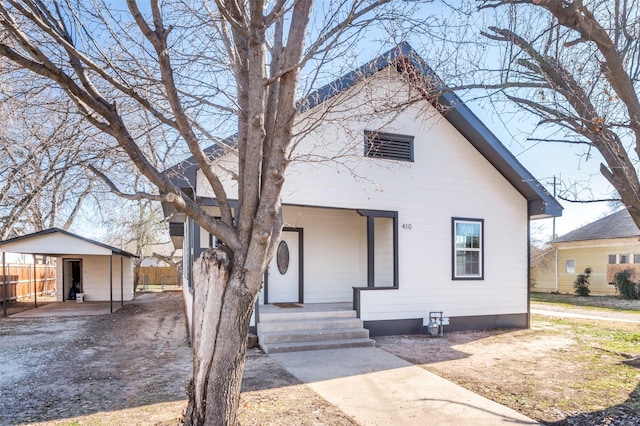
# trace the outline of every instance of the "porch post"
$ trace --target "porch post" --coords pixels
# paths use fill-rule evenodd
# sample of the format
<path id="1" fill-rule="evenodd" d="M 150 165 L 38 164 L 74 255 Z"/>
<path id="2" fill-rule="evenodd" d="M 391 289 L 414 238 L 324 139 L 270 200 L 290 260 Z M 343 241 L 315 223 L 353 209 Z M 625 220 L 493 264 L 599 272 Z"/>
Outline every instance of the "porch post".
<path id="1" fill-rule="evenodd" d="M 113 313 L 113 273 L 112 269 L 113 265 L 113 253 L 112 253 L 109 258 L 109 267 L 110 287 L 110 313 Z"/>
<path id="2" fill-rule="evenodd" d="M 34 274 L 34 303 L 36 309 L 38 307 L 37 302 L 37 272 L 36 255 L 32 253 L 34 268 L 33 266 Z"/>
<path id="3" fill-rule="evenodd" d="M 374 224 L 375 217 L 369 214 L 367 217 L 367 287 L 375 287 L 375 223 Z"/>

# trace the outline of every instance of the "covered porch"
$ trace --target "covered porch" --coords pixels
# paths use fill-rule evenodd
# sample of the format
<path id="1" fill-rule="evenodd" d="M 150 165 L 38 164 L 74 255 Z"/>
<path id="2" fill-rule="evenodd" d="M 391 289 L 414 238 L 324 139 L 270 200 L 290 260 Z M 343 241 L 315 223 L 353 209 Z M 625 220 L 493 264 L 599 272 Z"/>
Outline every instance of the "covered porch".
<path id="1" fill-rule="evenodd" d="M 359 304 L 359 290 L 353 289 L 398 288 L 398 213 L 393 211 L 329 208 L 285 205 L 283 209 L 284 228 L 278 248 L 265 274 L 264 284 L 260 294 L 259 304 L 266 306 L 278 303 L 295 303 L 305 305 L 302 309 L 317 310 L 337 304 L 356 310 Z"/>

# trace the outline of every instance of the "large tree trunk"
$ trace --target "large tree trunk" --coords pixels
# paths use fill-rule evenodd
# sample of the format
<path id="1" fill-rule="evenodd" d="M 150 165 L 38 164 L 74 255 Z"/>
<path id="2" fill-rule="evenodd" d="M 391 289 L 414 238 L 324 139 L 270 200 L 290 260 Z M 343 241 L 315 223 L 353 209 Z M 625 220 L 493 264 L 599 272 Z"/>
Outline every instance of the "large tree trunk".
<path id="1" fill-rule="evenodd" d="M 194 291 L 192 337 L 194 371 L 188 392 L 189 402 L 185 416 L 184 425 L 238 425 L 237 415 L 241 383 L 245 360 L 248 329 L 255 297 L 245 286 L 246 274 L 229 273 L 229 260 L 227 254 L 219 249 L 208 249 L 194 263 L 193 271 Z"/>

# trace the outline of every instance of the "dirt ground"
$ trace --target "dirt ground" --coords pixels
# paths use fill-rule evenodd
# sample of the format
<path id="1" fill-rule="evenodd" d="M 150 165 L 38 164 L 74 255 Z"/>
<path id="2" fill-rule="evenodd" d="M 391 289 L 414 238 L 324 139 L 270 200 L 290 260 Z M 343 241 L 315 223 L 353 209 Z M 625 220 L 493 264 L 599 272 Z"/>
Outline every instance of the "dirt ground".
<path id="1" fill-rule="evenodd" d="M 608 323 L 533 315 L 531 330 L 499 330 L 447 333 L 442 339 L 423 336 L 390 336 L 376 339 L 379 347 L 497 402 L 501 403 L 545 424 L 590 426 L 605 425 L 636 426 L 640 424 L 640 324 Z"/>
<path id="2" fill-rule="evenodd" d="M 0 319 L 0 425 L 32 424 L 47 425 L 178 425 L 186 404 L 185 388 L 191 376 L 192 363 L 182 308 L 181 293 L 146 293 L 111 315 L 92 316 Z M 305 386 L 257 349 L 248 353 L 243 383 L 240 416 L 244 425 L 356 425 L 351 419 Z"/>
<path id="3" fill-rule="evenodd" d="M 141 295 L 136 301 L 110 315 L 60 318 L 0 319 L 0 424 L 78 425 L 177 425 L 186 405 L 185 388 L 191 374 L 191 352 L 187 340 L 180 293 L 154 293 Z M 378 346 L 413 362 L 426 369 L 548 424 L 561 425 L 640 425 L 640 328 L 637 324 L 565 319 L 534 315 L 531 329 L 447 333 L 441 339 L 418 336 L 396 336 L 376 339 Z M 320 397 L 258 350 L 250 350 L 247 357 L 239 414 L 243 425 L 358 425 L 355 421 Z"/>
<path id="4" fill-rule="evenodd" d="M 112 413 L 113 419 L 106 418 L 103 424 L 126 424 L 130 414 L 122 411 L 132 407 L 149 407 L 161 405 L 174 407 L 174 425 L 179 417 L 185 393 L 184 389 L 191 372 L 191 362 L 180 301 L 180 293 L 166 293 L 149 297 L 145 296 L 110 315 L 19 319 L 10 317 L 0 322 L 0 424 L 25 424 L 43 422 L 47 424 L 74 424 L 73 419 L 98 413 Z M 137 422 L 152 424 L 154 408 L 144 413 L 140 413 Z"/>
<path id="5" fill-rule="evenodd" d="M 25 297 L 18 300 L 12 300 L 7 302 L 6 314 L 9 316 L 27 310 L 33 309 L 36 303 L 40 307 L 45 305 L 56 301 L 56 295 L 40 295 L 35 301 L 33 297 Z M 4 307 L 3 305 L 4 301 L 0 299 L 0 317 L 4 316 Z"/>

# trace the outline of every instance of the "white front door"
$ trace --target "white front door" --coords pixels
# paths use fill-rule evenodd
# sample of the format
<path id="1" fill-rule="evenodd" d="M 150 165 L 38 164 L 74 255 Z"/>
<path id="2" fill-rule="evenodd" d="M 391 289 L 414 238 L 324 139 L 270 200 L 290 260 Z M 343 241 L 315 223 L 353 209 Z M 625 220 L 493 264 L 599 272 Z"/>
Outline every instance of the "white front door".
<path id="1" fill-rule="evenodd" d="M 299 244 L 300 233 L 295 231 L 283 231 L 278 248 L 268 268 L 267 295 L 267 303 L 274 303 L 299 302 L 300 269 Z"/>

